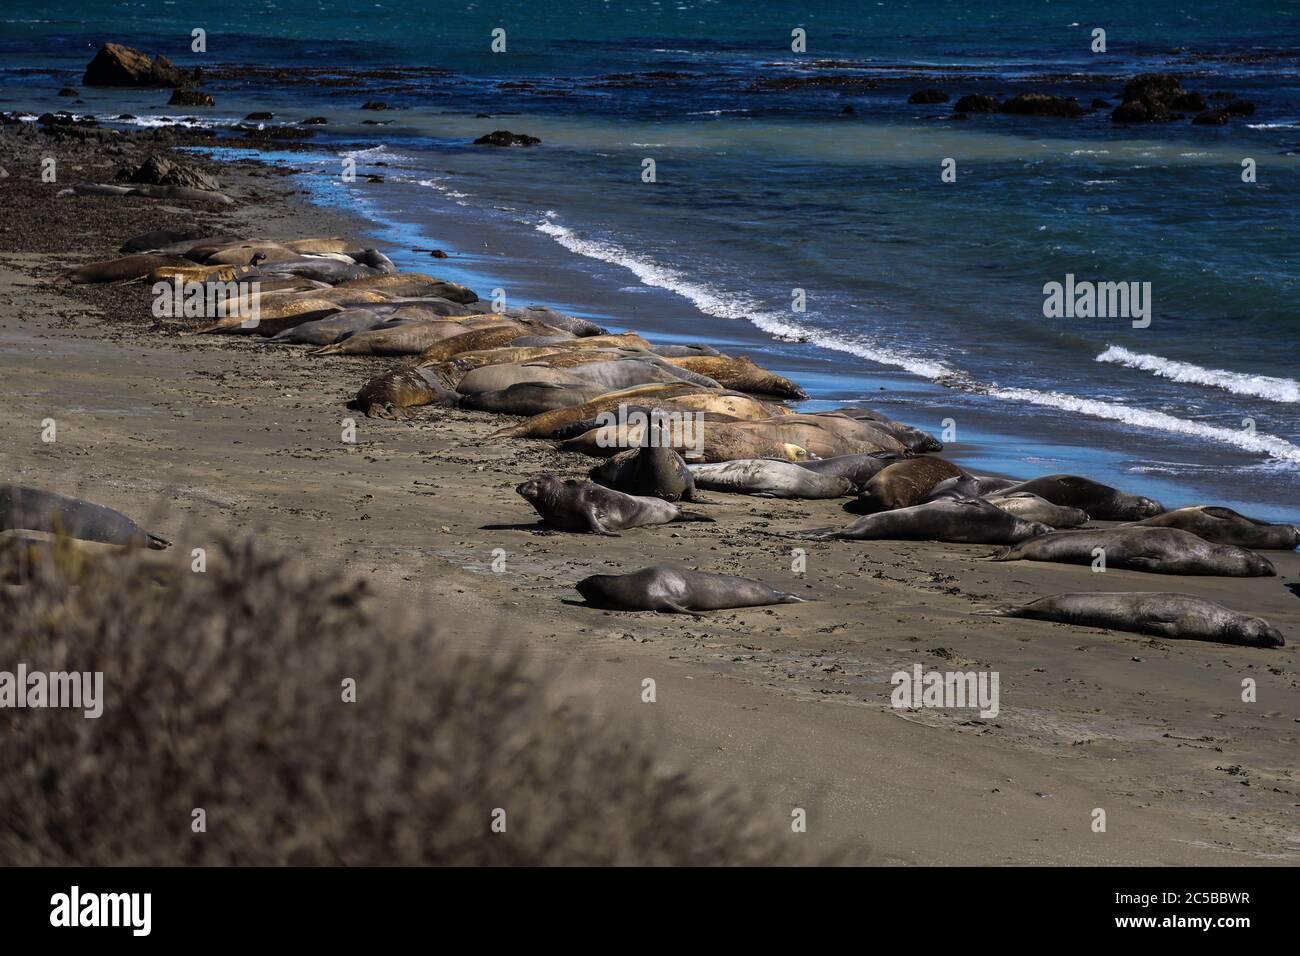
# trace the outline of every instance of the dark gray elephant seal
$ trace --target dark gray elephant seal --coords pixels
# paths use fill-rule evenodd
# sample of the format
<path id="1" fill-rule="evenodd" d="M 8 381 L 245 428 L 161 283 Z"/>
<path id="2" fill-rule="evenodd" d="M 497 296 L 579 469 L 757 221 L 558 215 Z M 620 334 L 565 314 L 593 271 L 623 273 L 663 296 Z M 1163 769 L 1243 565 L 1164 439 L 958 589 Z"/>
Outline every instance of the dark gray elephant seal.
<path id="1" fill-rule="evenodd" d="M 1111 487 L 1080 476 L 1059 474 L 1040 477 L 1002 488 L 1001 493 L 1026 492 L 1036 494 L 1054 504 L 1082 508 L 1095 520 L 1137 521 L 1160 514 L 1165 510 L 1158 502 L 1148 498 L 1128 494 Z"/>
<path id="2" fill-rule="evenodd" d="M 357 264 L 367 266 L 383 274 L 393 275 L 398 271 L 392 260 L 377 249 L 369 248 L 359 252 L 346 254 Z"/>
<path id="3" fill-rule="evenodd" d="M 0 530 L 23 530 L 63 534 L 76 539 L 126 546 L 146 547 L 160 550 L 171 546 L 169 540 L 140 528 L 131 518 L 111 508 L 57 493 L 11 484 L 0 484 Z"/>
<path id="4" fill-rule="evenodd" d="M 695 499 L 695 487 L 693 477 L 683 458 L 675 449 L 665 446 L 643 446 L 626 450 L 590 470 L 589 475 L 592 480 L 630 495 L 658 497 L 670 502 Z"/>
<path id="5" fill-rule="evenodd" d="M 806 600 L 793 594 L 778 591 L 761 582 L 738 577 L 662 566 L 654 566 L 623 575 L 594 575 L 577 582 L 576 589 L 592 605 L 608 609 L 630 611 L 651 611 L 685 613 L 777 604 L 800 603 Z"/>
<path id="6" fill-rule="evenodd" d="M 877 474 L 886 467 L 911 456 L 910 453 L 902 454 L 890 452 L 877 452 L 862 454 L 854 454 L 797 462 L 798 467 L 829 477 L 843 477 L 851 481 L 859 492 Z"/>
<path id="7" fill-rule="evenodd" d="M 503 316 L 510 319 L 533 319 L 553 328 L 581 337 L 609 334 L 606 329 L 588 320 L 568 315 L 546 306 L 531 305 L 520 308 L 511 308 L 504 311 Z"/>
<path id="8" fill-rule="evenodd" d="M 1019 493 L 986 495 L 981 499 L 1025 520 L 1043 523 L 1055 529 L 1067 529 L 1086 524 L 1091 517 L 1081 509 L 1065 506 L 1055 505 L 1040 497 L 1029 493 Z"/>
<path id="9" fill-rule="evenodd" d="M 687 465 L 696 487 L 705 490 L 783 499 L 824 499 L 844 497 L 855 493 L 856 485 L 848 479 L 809 471 L 792 462 L 773 459 L 737 459 L 724 462 Z"/>
<path id="10" fill-rule="evenodd" d="M 918 454 L 941 451 L 944 445 L 932 435 L 922 430 L 890 418 L 868 407 L 855 405 L 832 409 L 828 413 L 842 414 L 857 420 L 873 422 L 901 442 L 911 451 Z"/>
<path id="11" fill-rule="evenodd" d="M 322 346 L 335 343 L 354 333 L 374 329 L 385 321 L 383 316 L 371 309 L 361 307 L 346 309 L 322 319 L 315 320 L 285 329 L 270 338 L 269 342 L 284 344 L 304 344 Z"/>
<path id="12" fill-rule="evenodd" d="M 698 344 L 664 344 L 662 345 L 652 345 L 650 351 L 664 358 L 673 358 L 703 356 L 717 356 L 721 354 L 716 348 L 708 345 Z"/>
<path id="13" fill-rule="evenodd" d="M 818 540 L 834 539 L 857 540 L 897 539 L 904 540 L 928 540 L 958 543 L 989 544 L 1012 544 L 1041 535 L 1049 534 L 1053 530 L 1046 525 L 1021 519 L 980 499 L 944 500 L 867 515 L 842 528 L 820 528 L 807 530 L 798 536 Z"/>
<path id="14" fill-rule="evenodd" d="M 378 271 L 371 267 L 350 262 L 344 262 L 324 256 L 305 256 L 297 258 L 262 264 L 260 268 L 266 275 L 293 276 L 326 282 L 332 285 L 348 280 L 377 275 Z"/>
<path id="15" fill-rule="evenodd" d="M 1256 647 L 1279 647 L 1286 644 L 1282 634 L 1263 619 L 1242 614 L 1210 601 L 1190 595 L 1166 592 L 1089 592 L 1063 594 L 1040 599 L 1020 607 L 1002 609 L 1001 616 L 1025 618 L 1149 634 L 1172 639 L 1187 639 Z"/>
<path id="16" fill-rule="evenodd" d="M 994 556 L 996 561 L 1029 560 L 1079 564 L 1091 564 L 1094 560 L 1093 549 L 1103 548 L 1106 567 L 1155 573 L 1247 577 L 1276 575 L 1269 560 L 1237 546 L 1214 544 L 1188 532 L 1170 528 L 1129 527 L 1097 531 L 1066 531 L 1056 532 L 1017 544 Z"/>
<path id="17" fill-rule="evenodd" d="M 1201 505 L 1178 509 L 1136 522 L 1129 526 L 1170 527 L 1190 532 L 1211 542 L 1261 550 L 1293 550 L 1300 545 L 1300 528 L 1289 524 L 1272 524 L 1247 517 L 1227 507 Z"/>
<path id="18" fill-rule="evenodd" d="M 940 481 L 928 495 L 926 500 L 957 499 L 971 497 L 985 497 L 1019 483 L 1017 480 L 967 474 L 962 474 Z"/>
<path id="19" fill-rule="evenodd" d="M 694 512 L 686 511 L 660 498 L 631 496 L 590 482 L 573 479 L 562 480 L 551 476 L 542 476 L 522 483 L 515 490 L 534 507 L 545 523 L 563 530 L 594 533 L 606 536 L 617 536 L 616 531 L 637 527 L 689 521 L 712 522 L 713 518 Z"/>
<path id="20" fill-rule="evenodd" d="M 485 411 L 501 414 L 531 416 L 558 409 L 582 405 L 604 395 L 605 389 L 585 384 L 534 382 L 521 382 L 500 390 L 475 393 L 463 396 L 458 405 L 464 409 Z"/>

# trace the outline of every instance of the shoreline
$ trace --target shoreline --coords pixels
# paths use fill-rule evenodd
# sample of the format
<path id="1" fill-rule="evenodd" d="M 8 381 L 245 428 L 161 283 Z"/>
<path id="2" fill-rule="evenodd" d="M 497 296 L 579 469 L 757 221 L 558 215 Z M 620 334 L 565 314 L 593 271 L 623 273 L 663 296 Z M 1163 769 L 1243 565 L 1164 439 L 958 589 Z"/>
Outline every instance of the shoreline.
<path id="1" fill-rule="evenodd" d="M 142 222 L 211 219 L 210 213 L 166 212 L 157 204 L 78 197 L 69 211 L 95 215 L 50 217 L 42 246 L 16 253 L 3 233 L 0 301 L 13 306 L 0 326 L 11 413 L 0 430 L 15 480 L 79 494 L 145 517 L 171 484 L 180 488 L 159 528 L 183 542 L 195 526 L 255 528 L 290 547 L 365 575 L 396 599 L 428 602 L 464 646 L 484 646 L 483 607 L 492 608 L 508 638 L 565 672 L 565 681 L 618 719 L 642 722 L 705 772 L 738 783 L 768 778 L 776 802 L 804 801 L 824 823 L 814 838 L 848 840 L 873 863 L 1227 863 L 1294 862 L 1293 812 L 1300 790 L 1289 764 L 1300 701 L 1294 642 L 1272 652 L 1166 640 L 977 615 L 985 606 L 1082 587 L 1076 568 L 984 563 L 989 546 L 842 542 L 811 546 L 806 578 L 790 580 L 791 530 L 846 521 L 837 501 L 773 501 L 709 494 L 716 525 L 637 530 L 607 541 L 543 531 L 512 485 L 540 471 L 576 477 L 593 463 L 528 441 L 503 444 L 486 437 L 500 421 L 484 413 L 421 408 L 415 422 L 397 424 L 359 417 L 356 446 L 338 443 L 338 422 L 359 385 L 395 360 L 309 357 L 298 349 L 240 339 L 179 337 L 174 324 L 145 319 L 147 297 L 135 288 L 53 289 L 47 279 L 77 256 L 105 259 Z M 786 608 L 717 612 L 704 621 L 600 612 L 563 603 L 584 574 L 673 560 L 805 589 L 820 600 Z M 305 203 L 274 173 L 254 164 L 225 164 L 242 204 L 217 214 L 222 222 L 277 237 L 372 233 L 376 225 Z M 889 675 L 917 663 L 998 669 L 1007 701 L 996 723 L 971 721 L 969 713 L 897 713 L 888 706 Z M 1300 553 L 1274 554 L 1278 579 L 1194 579 L 1109 571 L 1105 589 L 1184 589 L 1266 616 L 1288 635 L 1300 634 L 1300 609 L 1284 585 L 1300 575 Z M 637 703 L 636 684 L 649 671 L 670 691 L 650 714 Z M 1259 680 L 1261 705 L 1251 714 L 1229 707 L 1242 675 Z M 50 415 L 72 420 L 56 445 L 41 446 L 35 423 Z M 1088 812 L 1108 807 L 1110 837 L 1089 833 Z M 506 574 L 487 570 L 496 547 L 508 553 Z M 0 180 L 7 199 L 19 184 Z"/>

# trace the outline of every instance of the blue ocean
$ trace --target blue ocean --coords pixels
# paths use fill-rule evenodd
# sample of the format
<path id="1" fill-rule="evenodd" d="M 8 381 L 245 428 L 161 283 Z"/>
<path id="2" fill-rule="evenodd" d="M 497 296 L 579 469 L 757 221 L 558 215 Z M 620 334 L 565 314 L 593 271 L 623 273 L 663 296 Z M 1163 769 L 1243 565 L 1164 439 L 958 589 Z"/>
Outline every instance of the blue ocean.
<path id="1" fill-rule="evenodd" d="M 542 302 L 666 340 L 707 340 L 792 376 L 812 393 L 811 409 L 858 401 L 941 435 L 965 466 L 1017 475 L 1076 472 L 1177 505 L 1217 502 L 1265 519 L 1300 519 L 1300 3 L 1003 0 L 952 2 L 471 2 L 339 3 L 247 0 L 238 4 L 98 3 L 6 4 L 0 28 L 0 93 L 6 109 L 72 111 L 125 125 L 233 125 L 255 109 L 274 112 L 273 124 L 325 116 L 304 150 L 258 152 L 295 169 L 311 198 L 368 215 L 402 267 L 443 274 L 515 303 Z M 96 48 L 110 39 L 202 69 L 215 108 L 166 108 L 166 92 L 83 89 L 76 105 L 56 92 L 76 85 Z M 1187 90 L 1250 101 L 1255 109 L 1222 125 L 1113 123 L 1127 78 L 1147 72 L 1176 73 Z M 1134 283 L 1146 315 L 1045 315 L 1046 286 L 1071 283 Z M 954 119 L 953 103 L 967 93 L 1011 98 L 1029 91 L 1074 98 L 1086 112 L 1074 118 L 978 113 Z M 490 149 L 469 144 L 497 128 L 540 137 L 533 148 Z M 910 94 L 933 87 L 947 102 L 909 103 Z M 346 159 L 362 174 L 351 184 L 340 177 Z M 205 52 L 194 52 L 194 30 L 204 30 Z M 392 109 L 361 110 L 376 99 Z"/>

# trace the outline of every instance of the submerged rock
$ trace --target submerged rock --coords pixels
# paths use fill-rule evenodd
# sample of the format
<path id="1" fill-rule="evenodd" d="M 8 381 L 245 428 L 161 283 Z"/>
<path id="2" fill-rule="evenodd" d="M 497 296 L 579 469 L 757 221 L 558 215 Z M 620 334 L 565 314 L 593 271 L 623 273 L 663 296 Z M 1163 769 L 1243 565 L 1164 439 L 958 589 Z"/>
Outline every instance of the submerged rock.
<path id="1" fill-rule="evenodd" d="M 968 94 L 958 99 L 954 107 L 955 113 L 982 112 L 994 112 L 998 110 L 999 102 L 994 96 L 983 94 Z"/>
<path id="2" fill-rule="evenodd" d="M 172 106 L 205 107 L 215 105 L 213 97 L 209 94 L 189 88 L 179 88 L 174 91 L 167 105 Z"/>
<path id="3" fill-rule="evenodd" d="M 531 146 L 541 143 L 540 138 L 524 134 L 515 133 L 505 130 L 498 130 L 472 141 L 475 145 L 510 146 Z"/>
<path id="4" fill-rule="evenodd" d="M 947 102 L 950 98 L 948 94 L 937 88 L 927 88 L 913 93 L 908 99 L 908 102 L 912 104 L 935 104 Z"/>
<path id="5" fill-rule="evenodd" d="M 1073 118 L 1083 114 L 1083 110 L 1074 99 L 1039 93 L 1024 93 L 1017 96 L 1001 104 L 1000 112 L 1018 115 L 1043 116 Z"/>

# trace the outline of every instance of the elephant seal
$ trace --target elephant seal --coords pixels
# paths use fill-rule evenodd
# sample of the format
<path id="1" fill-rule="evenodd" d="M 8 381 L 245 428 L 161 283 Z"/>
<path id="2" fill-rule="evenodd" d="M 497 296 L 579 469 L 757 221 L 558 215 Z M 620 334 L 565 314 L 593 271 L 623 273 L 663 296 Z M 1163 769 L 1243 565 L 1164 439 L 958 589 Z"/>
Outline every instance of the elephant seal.
<path id="1" fill-rule="evenodd" d="M 697 488 L 704 490 L 753 495 L 759 497 L 791 499 L 826 499 L 843 497 L 854 493 L 856 486 L 847 478 L 824 475 L 804 469 L 794 462 L 772 459 L 740 459 L 717 463 L 687 465 Z"/>
<path id="2" fill-rule="evenodd" d="M 617 390 L 644 384 L 676 382 L 684 380 L 677 370 L 671 372 L 650 362 L 623 359 L 587 363 L 572 367 L 569 373 L 593 384 L 602 386 L 607 390 Z M 702 382 L 698 381 L 691 382 L 706 387 L 718 388 L 717 384 L 706 379 Z"/>
<path id="3" fill-rule="evenodd" d="M 584 383 L 570 384 L 566 383 L 520 382 L 497 391 L 479 392 L 463 396 L 458 404 L 461 408 L 509 415 L 530 416 L 586 403 L 603 394 L 603 389 Z"/>
<path id="4" fill-rule="evenodd" d="M 724 387 L 741 391 L 801 400 L 808 398 L 807 392 L 790 380 L 757 365 L 747 357 L 734 358 L 726 356 L 694 355 L 690 356 L 663 356 L 671 363 L 709 377 Z"/>
<path id="5" fill-rule="evenodd" d="M 682 384 L 651 384 L 608 393 L 585 405 L 535 416 L 518 425 L 499 430 L 490 436 L 494 438 L 552 438 L 559 429 L 577 422 L 587 422 L 606 412 L 616 412 L 620 405 L 632 406 L 642 404 L 651 399 L 662 400 L 694 392 L 698 387 Z"/>
<path id="6" fill-rule="evenodd" d="M 985 544 L 1012 544 L 1050 533 L 1052 529 L 1044 524 L 1019 518 L 980 499 L 942 500 L 867 515 L 842 528 L 816 528 L 804 532 L 799 536 L 816 540 L 838 539 L 857 540 L 899 539 L 904 540 L 929 540 L 956 543 Z"/>
<path id="7" fill-rule="evenodd" d="M 372 268 L 383 274 L 393 275 L 397 273 L 397 268 L 391 259 L 375 248 L 368 248 L 357 252 L 345 253 L 354 263 Z"/>
<path id="8" fill-rule="evenodd" d="M 435 278 L 424 273 L 398 273 L 394 274 L 373 274 L 338 282 L 338 288 L 381 290 L 391 296 L 432 296 L 467 305 L 478 302 L 478 296 L 471 290 L 459 284 Z"/>
<path id="9" fill-rule="evenodd" d="M 302 254 L 286 246 L 276 242 L 258 240 L 236 240 L 232 242 L 218 242 L 194 244 L 184 253 L 187 258 L 202 264 L 222 264 L 240 266 L 248 266 L 257 263 L 272 263 L 287 262 L 299 259 Z"/>
<path id="10" fill-rule="evenodd" d="M 646 349 L 649 343 L 635 332 L 586 336 L 581 337 L 566 335 L 556 335 L 552 329 L 552 334 L 539 334 L 522 339 L 516 344 L 523 347 L 542 346 L 557 346 L 562 349 L 584 349 L 617 347 Z"/>
<path id="11" fill-rule="evenodd" d="M 298 254 L 309 254 L 332 253 L 350 255 L 364 251 L 364 247 L 354 242 L 338 237 L 310 237 L 286 241 L 280 244 Z"/>
<path id="12" fill-rule="evenodd" d="M 123 256 L 110 260 L 88 264 L 64 273 L 63 277 L 75 284 L 83 284 L 128 281 L 145 277 L 158 268 L 192 265 L 184 257 L 148 253 Z"/>
<path id="13" fill-rule="evenodd" d="M 323 255 L 318 256 L 303 256 L 298 258 L 261 264 L 261 268 L 269 275 L 294 276 L 324 281 L 333 285 L 347 280 L 376 274 L 371 267 L 350 262 L 341 262 Z"/>
<path id="14" fill-rule="evenodd" d="M 483 366 L 471 370 L 460 379 L 455 389 L 465 395 L 499 391 L 518 384 L 556 384 L 586 386 L 591 387 L 591 383 L 565 371 L 541 362 L 529 362 Z"/>
<path id="15" fill-rule="evenodd" d="M 943 450 L 943 444 L 932 435 L 922 430 L 895 420 L 864 406 L 847 406 L 831 410 L 827 413 L 844 415 L 851 418 L 873 422 L 902 442 L 913 453 L 937 452 Z"/>
<path id="16" fill-rule="evenodd" d="M 605 536 L 617 536 L 617 531 L 633 528 L 679 522 L 714 522 L 712 517 L 679 508 L 676 504 L 654 497 L 635 497 L 591 482 L 545 475 L 521 483 L 515 491 L 530 503 L 546 524 L 568 531 L 596 533 Z"/>
<path id="17" fill-rule="evenodd" d="M 1210 542 L 1260 550 L 1293 550 L 1300 545 L 1300 527 L 1288 524 L 1273 524 L 1246 517 L 1227 507 L 1203 505 L 1177 509 L 1127 525 L 1133 527 L 1171 527 L 1190 532 Z"/>
<path id="18" fill-rule="evenodd" d="M 671 502 L 695 499 L 695 485 L 692 475 L 684 460 L 676 450 L 661 446 L 646 446 L 626 450 L 590 470 L 589 477 L 596 482 L 634 496 L 652 496 Z"/>
<path id="19" fill-rule="evenodd" d="M 354 333 L 368 330 L 381 324 L 385 319 L 379 314 L 368 308 L 350 308 L 323 318 L 282 330 L 270 338 L 270 342 L 287 344 L 330 345 Z"/>
<path id="20" fill-rule="evenodd" d="M 536 324 L 530 320 L 519 321 L 502 320 L 493 324 L 474 329 L 432 345 L 421 353 L 420 363 L 430 365 L 445 361 L 463 352 L 490 349 L 512 344 L 517 340 L 534 334 Z"/>
<path id="21" fill-rule="evenodd" d="M 592 575 L 576 583 L 576 589 L 585 600 L 594 606 L 614 610 L 686 613 L 777 604 L 802 603 L 807 599 L 776 590 L 761 582 L 743 578 L 664 566 L 654 566 L 623 575 Z"/>
<path id="22" fill-rule="evenodd" d="M 511 308 L 502 313 L 504 318 L 515 319 L 533 319 L 545 325 L 579 337 L 600 336 L 608 334 L 606 329 L 588 320 L 574 317 L 545 306 L 532 305 L 519 308 Z"/>
<path id="23" fill-rule="evenodd" d="M 467 334 L 464 324 L 445 320 L 408 321 L 396 323 L 388 327 L 378 327 L 358 332 L 311 352 L 312 355 L 421 355 L 430 347 L 438 343 Z"/>
<path id="24" fill-rule="evenodd" d="M 1246 577 L 1276 575 L 1273 565 L 1260 555 L 1236 546 L 1213 544 L 1191 533 L 1172 528 L 1130 527 L 1096 531 L 1060 531 L 1018 544 L 999 553 L 992 558 L 997 561 L 1026 560 L 1081 564 L 1092 564 L 1095 549 L 1103 549 L 1106 567 L 1154 573 Z"/>
<path id="25" fill-rule="evenodd" d="M 829 458 L 805 461 L 797 463 L 800 467 L 825 476 L 848 478 L 860 492 L 869 480 L 886 467 L 898 461 L 911 457 L 909 452 L 905 451 L 901 453 L 883 452 L 838 456 Z"/>
<path id="26" fill-rule="evenodd" d="M 1029 521 L 1039 522 L 1057 529 L 1073 528 L 1085 524 L 1090 520 L 1090 516 L 1082 509 L 1055 505 L 1036 495 L 1021 492 L 1010 494 L 998 494 L 983 496 L 983 500 L 1011 514 Z"/>
<path id="27" fill-rule="evenodd" d="M 665 344 L 661 345 L 652 345 L 650 351 L 664 358 L 676 358 L 700 356 L 717 356 L 721 354 L 716 348 L 703 344 Z"/>
<path id="28" fill-rule="evenodd" d="M 20 530 L 56 533 L 79 539 L 118 545 L 145 547 L 159 550 L 169 547 L 171 542 L 160 536 L 144 530 L 124 514 L 102 505 L 52 492 L 11 484 L 0 484 L 0 530 Z"/>
<path id="29" fill-rule="evenodd" d="M 1019 607 L 1005 608 L 998 612 L 1001 616 L 1025 618 L 1149 634 L 1170 639 L 1187 639 L 1254 647 L 1279 647 L 1286 644 L 1282 634 L 1264 619 L 1245 615 L 1208 600 L 1185 594 L 1165 592 L 1087 592 L 1062 594 L 1040 599 Z"/>
<path id="30" fill-rule="evenodd" d="M 678 451 L 685 459 L 708 463 L 737 459 L 783 458 L 794 462 L 809 457 L 809 450 L 802 446 L 788 441 L 776 433 L 749 430 L 745 426 L 757 423 L 736 421 L 719 421 L 717 416 L 706 414 L 704 422 L 689 421 L 680 428 L 670 426 L 659 430 L 655 443 L 668 445 Z M 601 426 L 560 442 L 557 446 L 560 450 L 574 451 L 593 456 L 608 457 L 623 449 L 649 444 L 649 425 L 638 423 L 622 427 L 616 424 Z M 672 412 L 671 408 L 660 406 L 661 410 Z"/>
<path id="31" fill-rule="evenodd" d="M 454 407 L 461 397 L 441 380 L 435 370 L 417 367 L 409 367 L 386 373 L 368 381 L 357 394 L 355 403 L 368 417 L 394 419 L 411 417 L 406 408 L 435 404 Z"/>
<path id="32" fill-rule="evenodd" d="M 117 251 L 126 254 L 152 251 L 157 253 L 167 247 L 166 253 L 183 256 L 184 250 L 176 247 L 185 243 L 213 242 L 217 240 L 205 233 L 188 231 L 157 230 L 132 236 Z"/>
<path id="33" fill-rule="evenodd" d="M 1021 482 L 1014 479 L 1005 479 L 964 473 L 945 479 L 935 486 L 925 500 L 956 499 L 972 497 L 986 497 Z"/>
<path id="34" fill-rule="evenodd" d="M 1148 498 L 1128 494 L 1111 487 L 1080 476 L 1057 474 L 1037 478 L 1001 488 L 1001 493 L 1027 492 L 1039 495 L 1054 504 L 1076 507 L 1085 510 L 1095 520 L 1137 521 L 1160 514 L 1165 510 L 1158 502 Z"/>
<path id="35" fill-rule="evenodd" d="M 937 485 L 943 480 L 961 476 L 963 472 L 959 467 L 943 459 L 926 456 L 919 456 L 898 461 L 885 467 L 867 482 L 851 510 L 866 513 L 911 507 L 925 502 Z"/>

